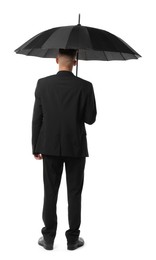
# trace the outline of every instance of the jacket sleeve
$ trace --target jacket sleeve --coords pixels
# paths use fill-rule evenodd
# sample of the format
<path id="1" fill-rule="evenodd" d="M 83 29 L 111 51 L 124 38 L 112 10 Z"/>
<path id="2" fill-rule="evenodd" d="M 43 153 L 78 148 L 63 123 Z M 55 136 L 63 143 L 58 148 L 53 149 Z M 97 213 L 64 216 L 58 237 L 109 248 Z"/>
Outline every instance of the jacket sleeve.
<path id="1" fill-rule="evenodd" d="M 96 119 L 97 112 L 96 103 L 93 87 L 91 83 L 90 82 L 89 91 L 87 91 L 86 101 L 85 101 L 84 118 L 84 122 L 90 125 L 94 123 Z"/>
<path id="2" fill-rule="evenodd" d="M 43 117 L 43 113 L 42 108 L 40 97 L 39 88 L 39 81 L 38 79 L 37 85 L 35 91 L 35 100 L 33 112 L 32 123 L 32 153 L 35 154 L 35 149 L 37 142 L 39 134 L 41 129 Z"/>

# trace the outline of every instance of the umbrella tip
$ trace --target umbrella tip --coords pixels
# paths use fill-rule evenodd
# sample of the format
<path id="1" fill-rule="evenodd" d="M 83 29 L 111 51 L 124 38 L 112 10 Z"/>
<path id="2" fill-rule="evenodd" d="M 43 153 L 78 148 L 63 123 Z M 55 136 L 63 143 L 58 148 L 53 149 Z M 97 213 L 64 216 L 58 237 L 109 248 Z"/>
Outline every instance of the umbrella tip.
<path id="1" fill-rule="evenodd" d="M 78 25 L 80 25 L 80 13 L 78 16 Z"/>

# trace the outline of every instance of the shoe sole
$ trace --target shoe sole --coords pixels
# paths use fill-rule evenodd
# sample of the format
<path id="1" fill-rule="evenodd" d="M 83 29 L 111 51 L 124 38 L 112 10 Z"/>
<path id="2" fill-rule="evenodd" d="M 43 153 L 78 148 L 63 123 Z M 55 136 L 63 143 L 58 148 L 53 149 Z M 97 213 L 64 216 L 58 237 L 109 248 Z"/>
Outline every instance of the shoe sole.
<path id="1" fill-rule="evenodd" d="M 37 243 L 45 249 L 48 250 L 53 250 L 53 246 L 49 245 L 48 247 L 48 245 L 44 245 L 40 243 Z"/>
<path id="2" fill-rule="evenodd" d="M 67 249 L 73 251 L 71 250 L 75 250 L 85 245 L 83 244 L 76 246 L 72 245 L 68 245 L 67 248 Z"/>

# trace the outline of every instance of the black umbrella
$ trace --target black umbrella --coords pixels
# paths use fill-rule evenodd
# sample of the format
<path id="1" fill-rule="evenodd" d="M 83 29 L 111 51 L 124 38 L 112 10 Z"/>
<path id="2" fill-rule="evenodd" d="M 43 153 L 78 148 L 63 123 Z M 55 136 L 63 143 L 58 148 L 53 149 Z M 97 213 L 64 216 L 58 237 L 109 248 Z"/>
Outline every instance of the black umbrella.
<path id="1" fill-rule="evenodd" d="M 78 50 L 77 59 L 84 60 L 102 60 L 106 61 L 115 60 L 122 60 L 137 59 L 141 56 L 124 41 L 118 37 L 104 30 L 94 28 L 80 25 L 80 16 L 79 14 L 79 21 L 78 25 L 72 26 L 65 26 L 53 28 L 42 32 L 38 34 L 26 42 L 14 51 L 18 54 L 24 54 L 24 55 L 41 57 L 50 58 L 56 58 L 59 49 L 74 49 Z M 78 71 L 78 67 L 77 66 L 76 76 Z"/>

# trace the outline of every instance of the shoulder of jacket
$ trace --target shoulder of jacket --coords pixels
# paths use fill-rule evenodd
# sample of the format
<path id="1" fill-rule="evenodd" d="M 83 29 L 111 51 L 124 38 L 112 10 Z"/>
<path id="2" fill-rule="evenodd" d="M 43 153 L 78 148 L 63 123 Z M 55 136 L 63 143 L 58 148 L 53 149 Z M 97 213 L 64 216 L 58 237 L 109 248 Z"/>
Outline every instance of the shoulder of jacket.
<path id="1" fill-rule="evenodd" d="M 78 77 L 75 78 L 79 80 L 82 82 L 87 85 L 92 85 L 92 83 L 82 78 Z"/>
<path id="2" fill-rule="evenodd" d="M 48 76 L 38 79 L 38 82 L 41 83 L 49 79 L 51 79 L 55 78 L 56 75 L 51 75 L 49 76 Z"/>
<path id="3" fill-rule="evenodd" d="M 77 80 L 79 80 L 81 85 L 86 92 L 87 90 L 87 92 L 92 90 L 92 86 L 93 87 L 91 82 L 88 81 L 84 79 L 77 77 Z"/>
<path id="4" fill-rule="evenodd" d="M 48 82 L 49 81 L 53 80 L 55 77 L 55 75 L 49 75 L 51 76 L 42 77 L 44 78 L 39 78 L 37 82 L 37 89 L 40 90 L 44 88 L 45 88 L 45 86 Z"/>

